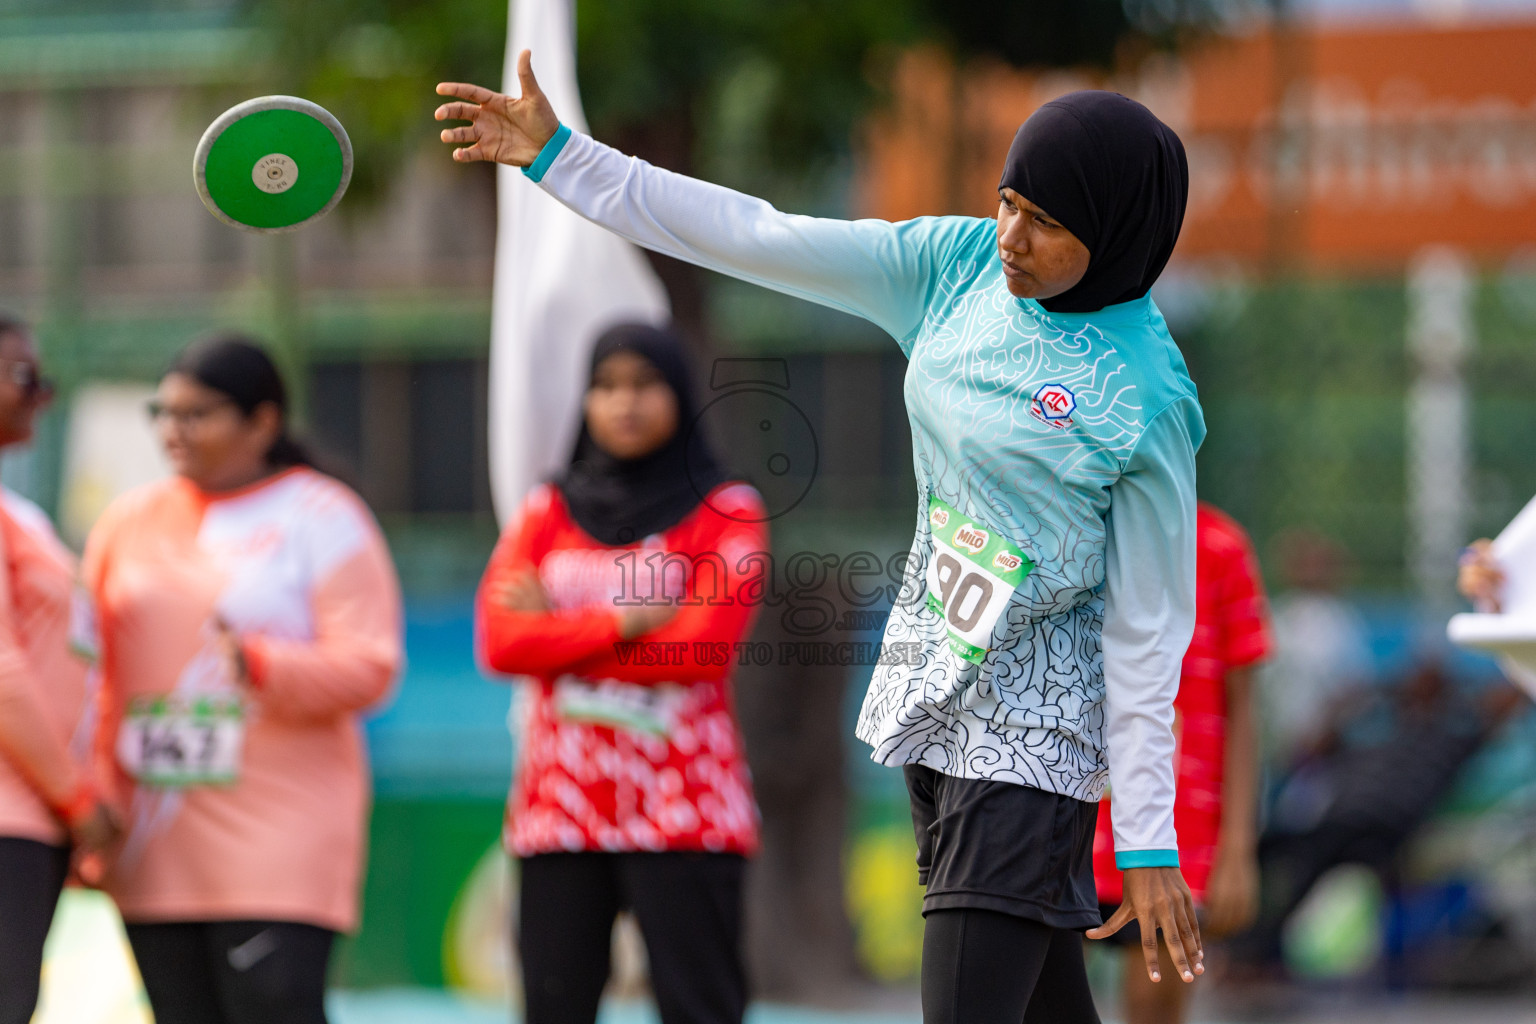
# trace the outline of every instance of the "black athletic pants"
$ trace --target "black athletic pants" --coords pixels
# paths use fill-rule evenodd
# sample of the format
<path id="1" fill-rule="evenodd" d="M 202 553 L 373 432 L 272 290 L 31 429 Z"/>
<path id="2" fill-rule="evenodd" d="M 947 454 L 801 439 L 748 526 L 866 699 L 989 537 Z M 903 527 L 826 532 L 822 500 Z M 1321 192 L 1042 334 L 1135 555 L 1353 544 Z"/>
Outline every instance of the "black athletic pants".
<path id="1" fill-rule="evenodd" d="M 910 798 L 920 880 L 926 888 L 923 906 L 925 921 L 921 984 L 924 1024 L 1100 1024 L 1085 974 L 1082 931 L 1100 923 L 1092 867 L 1092 848 L 1098 805 L 1011 782 L 950 776 L 925 766 L 907 765 L 904 770 Z"/>
<path id="2" fill-rule="evenodd" d="M 1085 969 L 1082 933 L 1076 930 L 1055 928 L 1011 914 L 981 909 L 959 908 L 929 911 L 925 920 L 921 985 L 923 1024 L 1099 1024 Z"/>
<path id="3" fill-rule="evenodd" d="M 128 924 L 126 929 L 148 996 L 156 1024 L 326 1024 L 324 1001 L 327 968 L 335 932 L 309 924 L 252 920 L 235 921 Z"/>
<path id="4" fill-rule="evenodd" d="M 68 847 L 58 847 L 27 839 L 0 837 L 0 1024 L 29 1024 L 38 999 L 44 945 L 68 871 L 70 855 Z"/>
<path id="5" fill-rule="evenodd" d="M 746 987 L 740 953 L 742 888 L 745 860 L 736 855 L 680 852 L 540 854 L 522 859 L 517 944 L 521 957 L 526 1007 L 525 1024 L 593 1024 L 609 973 L 612 925 L 619 910 L 630 909 L 638 922 L 647 950 L 651 983 L 663 1024 L 741 1024 L 746 1006 Z"/>

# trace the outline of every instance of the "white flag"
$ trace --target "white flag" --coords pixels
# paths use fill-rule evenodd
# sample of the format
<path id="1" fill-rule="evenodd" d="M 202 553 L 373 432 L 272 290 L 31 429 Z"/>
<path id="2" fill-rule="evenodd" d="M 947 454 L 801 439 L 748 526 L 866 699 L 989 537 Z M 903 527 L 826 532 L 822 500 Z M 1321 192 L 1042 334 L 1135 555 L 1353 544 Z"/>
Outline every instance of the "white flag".
<path id="1" fill-rule="evenodd" d="M 503 522 L 516 511 L 529 489 L 564 465 L 575 441 L 593 342 L 605 329 L 621 322 L 665 323 L 671 318 L 665 290 L 637 248 L 561 206 L 513 167 L 498 166 L 498 229 L 493 300 L 488 422 L 491 489 L 496 510 Z M 522 49 L 531 49 L 536 76 L 562 122 L 577 132 L 587 131 L 576 78 L 573 0 L 516 0 L 511 7 L 503 89 L 517 94 L 516 60 Z"/>

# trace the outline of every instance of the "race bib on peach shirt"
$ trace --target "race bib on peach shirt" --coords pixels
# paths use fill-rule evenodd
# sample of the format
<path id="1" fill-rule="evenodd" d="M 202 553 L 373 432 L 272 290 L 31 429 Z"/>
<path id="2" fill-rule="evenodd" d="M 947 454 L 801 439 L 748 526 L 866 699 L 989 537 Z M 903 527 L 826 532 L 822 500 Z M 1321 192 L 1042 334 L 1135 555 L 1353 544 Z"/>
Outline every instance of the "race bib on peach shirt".
<path id="1" fill-rule="evenodd" d="M 118 737 L 117 756 L 126 773 L 143 785 L 167 788 L 234 784 L 239 778 L 245 730 L 245 707 L 238 698 L 225 695 L 203 695 L 190 697 L 168 696 L 134 699 L 127 709 Z"/>

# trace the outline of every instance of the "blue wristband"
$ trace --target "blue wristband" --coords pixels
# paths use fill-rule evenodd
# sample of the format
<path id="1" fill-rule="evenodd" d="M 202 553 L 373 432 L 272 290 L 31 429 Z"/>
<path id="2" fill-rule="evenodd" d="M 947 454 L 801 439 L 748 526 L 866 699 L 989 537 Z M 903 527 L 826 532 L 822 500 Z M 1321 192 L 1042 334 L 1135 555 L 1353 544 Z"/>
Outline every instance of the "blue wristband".
<path id="1" fill-rule="evenodd" d="M 541 181 L 572 135 L 572 129 L 562 124 L 541 150 L 533 164 L 522 169 L 523 174 L 536 183 Z"/>
<path id="2" fill-rule="evenodd" d="M 1160 867 L 1179 867 L 1179 858 L 1177 849 L 1154 849 L 1117 852 L 1115 856 L 1116 868 L 1122 871 L 1137 868 Z"/>

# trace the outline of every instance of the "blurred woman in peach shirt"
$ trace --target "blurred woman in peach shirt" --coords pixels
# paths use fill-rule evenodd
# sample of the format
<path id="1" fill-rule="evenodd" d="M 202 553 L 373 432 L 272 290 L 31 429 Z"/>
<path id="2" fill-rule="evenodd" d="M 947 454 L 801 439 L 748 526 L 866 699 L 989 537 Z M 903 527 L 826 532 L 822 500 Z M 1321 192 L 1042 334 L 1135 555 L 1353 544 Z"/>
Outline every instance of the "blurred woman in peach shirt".
<path id="1" fill-rule="evenodd" d="M 0 731 L 0 1024 L 27 1024 L 36 1008 L 44 942 L 70 865 L 71 851 L 92 852 L 110 840 L 115 826 L 89 775 L 86 724 L 90 637 L 82 627 L 71 644 L 72 622 L 87 627 L 78 617 L 84 606 L 75 600 L 76 561 L 55 534 L 44 512 L 9 490 L 0 490 Z M 51 398 L 52 388 L 39 374 L 38 356 L 30 332 L 22 322 L 0 316 L 0 449 L 30 440 L 36 415 Z"/>
<path id="2" fill-rule="evenodd" d="M 192 345 L 161 381 L 151 413 L 176 475 L 125 495 L 105 511 L 86 545 L 85 572 L 101 624 L 105 739 L 123 789 L 127 835 L 102 883 L 121 909 L 157 1024 L 313 1024 L 324 1021 L 325 973 L 334 936 L 355 927 L 371 789 L 359 717 L 386 696 L 402 662 L 401 613 L 397 580 L 383 537 L 365 504 L 343 484 L 317 471 L 286 431 L 286 390 L 272 361 L 255 344 L 230 336 Z"/>

